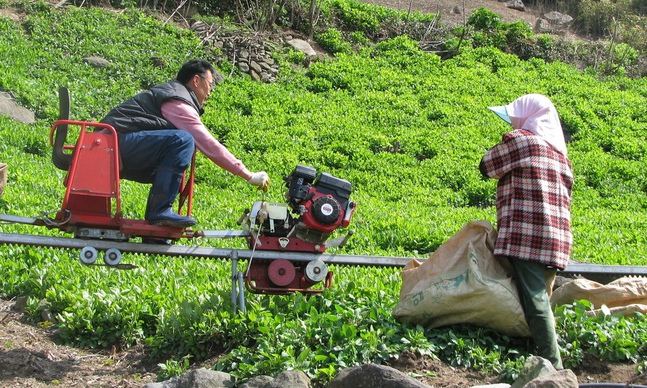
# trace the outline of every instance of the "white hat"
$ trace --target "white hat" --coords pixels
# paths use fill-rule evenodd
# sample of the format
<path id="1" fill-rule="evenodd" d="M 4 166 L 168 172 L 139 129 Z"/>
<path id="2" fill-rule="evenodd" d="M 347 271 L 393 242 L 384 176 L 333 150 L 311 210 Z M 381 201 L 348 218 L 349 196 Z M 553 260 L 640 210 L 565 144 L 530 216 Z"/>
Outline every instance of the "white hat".
<path id="1" fill-rule="evenodd" d="M 506 106 L 495 106 L 493 107 L 488 107 L 488 108 L 509 124 L 511 124 L 511 120 L 509 116 L 507 111 Z"/>

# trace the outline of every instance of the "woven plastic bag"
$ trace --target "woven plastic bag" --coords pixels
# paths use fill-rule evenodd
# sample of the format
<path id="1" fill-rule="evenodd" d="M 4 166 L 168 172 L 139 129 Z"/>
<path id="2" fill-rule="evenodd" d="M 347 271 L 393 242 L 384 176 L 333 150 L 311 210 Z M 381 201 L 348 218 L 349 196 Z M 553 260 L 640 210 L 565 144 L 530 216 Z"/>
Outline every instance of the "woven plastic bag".
<path id="1" fill-rule="evenodd" d="M 493 249 L 497 233 L 488 221 L 475 221 L 467 224 L 446 242 L 424 262 L 413 260 L 407 264 L 402 272 L 402 284 L 399 302 L 392 313 L 399 322 L 419 324 L 432 328 L 455 324 L 471 324 L 492 329 L 511 336 L 530 336 L 514 282 L 511 277 L 512 269 L 509 262 L 495 258 L 493 254 Z"/>
<path id="2" fill-rule="evenodd" d="M 639 312 L 647 315 L 647 278 L 642 278 L 622 277 L 611 282 L 605 285 L 588 279 L 576 279 L 556 289 L 551 297 L 551 304 L 553 306 L 572 303 L 578 300 L 583 299 L 590 301 L 594 305 L 594 310 L 590 311 L 590 315 L 609 314 L 629 316 Z"/>

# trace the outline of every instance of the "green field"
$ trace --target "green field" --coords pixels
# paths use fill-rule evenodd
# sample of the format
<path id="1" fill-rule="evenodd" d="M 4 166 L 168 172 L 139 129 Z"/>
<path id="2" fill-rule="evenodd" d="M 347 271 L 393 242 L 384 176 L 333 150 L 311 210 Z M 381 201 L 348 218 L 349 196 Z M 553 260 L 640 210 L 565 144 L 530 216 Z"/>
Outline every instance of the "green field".
<path id="1" fill-rule="evenodd" d="M 298 164 L 307 164 L 352 182 L 357 211 L 351 226 L 355 233 L 342 253 L 425 257 L 472 219 L 495 221 L 495 182 L 481 179 L 477 166 L 482 156 L 509 128 L 485 107 L 504 104 L 525 93 L 542 93 L 551 97 L 572 140 L 568 145 L 575 175 L 573 202 L 574 261 L 647 266 L 647 78 L 604 77 L 561 63 L 533 59 L 524 61 L 491 47 L 469 48 L 447 61 L 419 49 L 417 43 L 404 35 L 303 67 L 294 65 L 300 58 L 285 48 L 274 53 L 282 68 L 278 83 L 259 84 L 233 70 L 228 62 L 219 62 L 227 81 L 213 92 L 202 118 L 218 139 L 253 170 L 266 170 L 274 181 L 267 199 L 283 202 L 282 178 Z M 35 318 L 44 305 L 54 313 L 62 340 L 80 346 L 132 345 L 143 341 L 162 360 L 190 355 L 196 361 L 226 351 L 216 367 L 243 378 L 295 367 L 324 382 L 342 367 L 370 361 L 381 362 L 409 348 L 451 363 L 514 376 L 529 350 L 512 339 L 482 329 L 454 328 L 432 330 L 398 324 L 391 316 L 401 284 L 396 269 L 334 268 L 337 284 L 318 298 L 249 296 L 248 315 L 233 315 L 229 303 L 229 266 L 228 262 L 125 255 L 124 259 L 139 266 L 135 271 L 118 271 L 80 265 L 75 251 L 4 246 L 0 248 L 0 297 L 29 296 L 28 310 Z M 10 164 L 9 182 L 0 201 L 0 213 L 27 216 L 56 211 L 62 199 L 64 174 L 50 163 L 49 127 L 57 115 L 57 88 L 65 84 L 72 91 L 72 118 L 98 121 L 110 108 L 145 87 L 171 79 L 183 61 L 201 56 L 215 61 L 218 53 L 207 52 L 196 36 L 134 10 L 118 13 L 96 9 L 33 7 L 21 23 L 0 16 L 0 89 L 11 92 L 19 102 L 37 113 L 37 124 L 24 125 L 0 116 L 0 161 Z M 578 365 L 588 352 L 604 359 L 641 363 L 646 357 L 647 323 L 643 316 L 618 326 L 608 318 L 591 319 L 575 314 L 580 326 L 597 334 L 585 337 L 561 325 L 575 309 L 557 313 L 566 366 Z M 194 213 L 201 229 L 236 229 L 239 215 L 261 196 L 258 191 L 199 156 Z M 130 219 L 143 215 L 148 186 L 123 181 L 124 213 Z M 56 232 L 24 226 L 0 225 L 1 232 L 61 235 Z M 88 55 L 99 55 L 113 62 L 111 67 L 97 70 L 82 61 Z M 243 247 L 243 241 L 199 242 L 203 244 Z M 164 58 L 166 66 L 156 68 L 150 57 Z"/>

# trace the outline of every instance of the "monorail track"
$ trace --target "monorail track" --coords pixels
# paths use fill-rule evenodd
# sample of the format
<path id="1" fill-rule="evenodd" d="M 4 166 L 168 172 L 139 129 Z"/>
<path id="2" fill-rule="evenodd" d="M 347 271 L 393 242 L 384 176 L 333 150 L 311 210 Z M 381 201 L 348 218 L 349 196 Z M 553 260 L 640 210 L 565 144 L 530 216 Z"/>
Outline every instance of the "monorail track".
<path id="1" fill-rule="evenodd" d="M 268 260 L 281 259 L 306 262 L 318 259 L 330 265 L 390 267 L 404 267 L 413 257 L 396 257 L 363 255 L 317 254 L 313 253 L 269 251 L 259 250 L 218 248 L 199 246 L 168 245 L 160 245 L 103 240 L 42 236 L 23 234 L 0 233 L 0 244 L 28 245 L 46 247 L 80 249 L 89 246 L 102 250 L 116 248 L 123 252 L 164 255 L 174 257 L 189 257 L 207 259 L 229 259 L 233 257 L 240 259 Z M 559 275 L 569 277 L 582 277 L 603 283 L 625 276 L 647 277 L 647 266 L 629 266 L 570 263 L 565 270 L 559 271 Z M 220 235 L 211 237 L 225 238 L 230 237 L 242 237 L 242 231 L 220 231 Z"/>

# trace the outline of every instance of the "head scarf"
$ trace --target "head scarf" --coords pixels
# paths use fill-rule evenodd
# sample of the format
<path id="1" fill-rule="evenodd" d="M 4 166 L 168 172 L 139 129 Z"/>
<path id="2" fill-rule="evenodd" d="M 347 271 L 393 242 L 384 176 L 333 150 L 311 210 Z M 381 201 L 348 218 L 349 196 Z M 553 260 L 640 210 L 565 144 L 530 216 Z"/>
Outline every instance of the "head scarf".
<path id="1" fill-rule="evenodd" d="M 506 121 L 515 129 L 523 129 L 541 137 L 559 152 L 566 156 L 567 150 L 562 129 L 557 111 L 551 101 L 545 96 L 538 94 L 528 94 L 518 98 L 508 105 L 489 108 Z"/>

